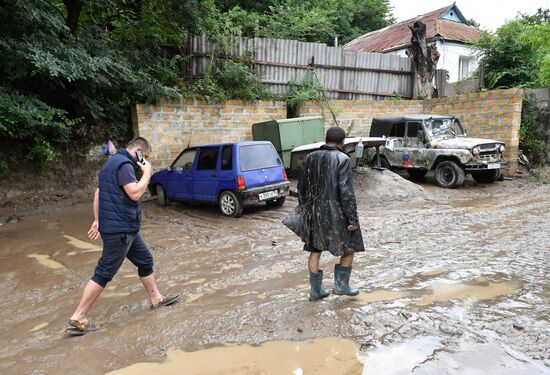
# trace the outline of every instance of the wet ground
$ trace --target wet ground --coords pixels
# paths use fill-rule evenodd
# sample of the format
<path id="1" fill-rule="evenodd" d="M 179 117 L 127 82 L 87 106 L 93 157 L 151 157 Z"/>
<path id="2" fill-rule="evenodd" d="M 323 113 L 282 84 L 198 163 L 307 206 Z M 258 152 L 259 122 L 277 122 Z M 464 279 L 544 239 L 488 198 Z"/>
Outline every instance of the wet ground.
<path id="1" fill-rule="evenodd" d="M 550 374 L 550 249 L 550 186 L 511 181 L 481 186 L 470 181 L 459 190 L 438 189 L 430 178 L 421 184 L 426 194 L 411 200 L 402 195 L 392 199 L 390 193 L 377 199 L 361 190 L 369 188 L 368 183 L 358 183 L 359 206 L 367 252 L 357 255 L 351 281 L 363 291 L 357 298 L 331 296 L 322 302 L 308 303 L 306 259 L 298 239 L 279 222 L 297 201 L 291 197 L 283 208 L 275 210 L 260 207 L 249 210 L 240 219 L 224 219 L 214 207 L 174 203 L 161 209 L 153 201 L 144 203 L 143 235 L 154 250 L 159 287 L 166 293 L 180 293 L 183 301 L 173 306 L 151 311 L 133 265 L 126 263 L 93 308 L 90 316 L 100 329 L 83 337 L 67 338 L 63 331 L 100 254 L 100 242 L 90 242 L 85 236 L 91 222 L 91 204 L 49 206 L 39 214 L 17 214 L 24 220 L 5 219 L 14 212 L 2 211 L 0 231 L 0 374 L 99 374 L 116 370 L 124 374 L 157 373 L 257 374 Z M 323 254 L 326 286 L 331 286 L 335 259 Z"/>

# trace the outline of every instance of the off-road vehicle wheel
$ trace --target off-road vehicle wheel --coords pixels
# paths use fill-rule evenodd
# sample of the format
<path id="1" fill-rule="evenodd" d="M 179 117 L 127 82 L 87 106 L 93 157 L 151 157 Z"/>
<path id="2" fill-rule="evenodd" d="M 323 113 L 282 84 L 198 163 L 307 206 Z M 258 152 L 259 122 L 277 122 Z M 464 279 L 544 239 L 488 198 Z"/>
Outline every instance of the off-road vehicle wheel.
<path id="1" fill-rule="evenodd" d="M 464 181 L 465 175 L 463 169 L 454 161 L 447 160 L 439 163 L 435 170 L 435 179 L 439 186 L 446 188 L 456 188 L 462 185 Z"/>
<path id="2" fill-rule="evenodd" d="M 275 207 L 279 207 L 283 206 L 286 200 L 286 195 L 275 200 L 268 201 L 265 203 L 269 206 Z"/>
<path id="3" fill-rule="evenodd" d="M 424 177 L 427 174 L 428 170 L 420 169 L 407 169 L 407 172 L 411 178 L 412 179 L 420 179 Z"/>
<path id="4" fill-rule="evenodd" d="M 167 204 L 168 200 L 167 200 L 165 191 L 162 185 L 156 185 L 155 188 L 156 193 L 157 201 L 160 206 L 164 206 Z"/>
<path id="5" fill-rule="evenodd" d="M 500 170 L 498 169 L 494 169 L 492 170 L 480 171 L 476 172 L 472 172 L 472 176 L 474 180 L 478 183 L 494 183 L 498 178 L 500 174 Z"/>
<path id="6" fill-rule="evenodd" d="M 243 209 L 241 204 L 236 196 L 233 192 L 229 191 L 225 191 L 220 194 L 219 200 L 219 204 L 221 212 L 225 216 L 236 218 L 242 215 Z"/>

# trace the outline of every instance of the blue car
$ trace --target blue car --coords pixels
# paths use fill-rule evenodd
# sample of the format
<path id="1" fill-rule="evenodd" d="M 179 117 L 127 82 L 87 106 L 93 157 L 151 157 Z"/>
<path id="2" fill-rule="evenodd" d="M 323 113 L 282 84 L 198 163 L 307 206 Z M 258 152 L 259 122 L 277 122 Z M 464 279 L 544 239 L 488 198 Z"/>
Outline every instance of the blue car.
<path id="1" fill-rule="evenodd" d="M 149 190 L 156 197 L 160 205 L 165 205 L 168 200 L 178 200 L 208 202 L 218 204 L 223 215 L 231 217 L 237 217 L 241 215 L 244 207 L 264 202 L 268 205 L 277 206 L 282 206 L 289 192 L 290 184 L 282 162 L 273 145 L 269 142 L 255 142 L 229 143 L 191 147 L 184 150 L 169 167 L 154 174 L 151 179 Z"/>

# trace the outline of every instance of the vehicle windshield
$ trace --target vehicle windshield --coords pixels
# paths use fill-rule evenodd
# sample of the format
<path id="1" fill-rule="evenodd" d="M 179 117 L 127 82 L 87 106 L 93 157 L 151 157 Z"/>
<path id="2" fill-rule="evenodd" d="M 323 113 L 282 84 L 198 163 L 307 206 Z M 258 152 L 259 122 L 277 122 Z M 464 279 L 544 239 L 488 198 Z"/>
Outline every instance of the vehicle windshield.
<path id="1" fill-rule="evenodd" d="M 449 118 L 443 119 L 430 119 L 425 121 L 425 126 L 428 133 L 430 137 L 434 138 L 438 138 L 442 137 L 446 138 L 461 137 L 465 136 L 464 130 L 457 119 Z"/>
<path id="2" fill-rule="evenodd" d="M 281 166 L 281 161 L 273 146 L 269 144 L 260 144 L 258 145 L 253 145 L 241 146 L 239 149 L 239 159 L 241 170 L 243 172 L 255 170 L 264 169 Z"/>

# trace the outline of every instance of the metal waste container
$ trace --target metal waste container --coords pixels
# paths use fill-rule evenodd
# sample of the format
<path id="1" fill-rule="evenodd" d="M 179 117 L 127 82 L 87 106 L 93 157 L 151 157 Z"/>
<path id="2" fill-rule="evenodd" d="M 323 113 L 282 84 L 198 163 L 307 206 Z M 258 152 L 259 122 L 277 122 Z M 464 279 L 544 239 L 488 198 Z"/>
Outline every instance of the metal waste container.
<path id="1" fill-rule="evenodd" d="M 324 141 L 324 129 L 323 118 L 320 116 L 312 116 L 310 117 L 303 117 L 279 120 L 271 120 L 253 124 L 252 128 L 253 138 L 254 141 L 270 141 L 275 147 L 283 161 L 285 168 L 290 168 L 291 160 L 291 150 L 298 146 Z"/>

